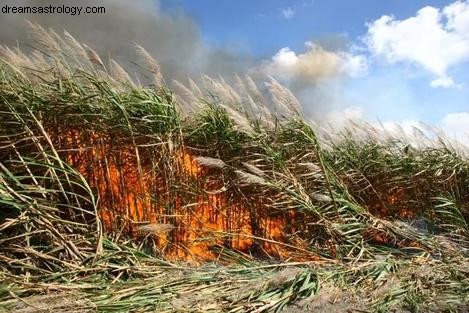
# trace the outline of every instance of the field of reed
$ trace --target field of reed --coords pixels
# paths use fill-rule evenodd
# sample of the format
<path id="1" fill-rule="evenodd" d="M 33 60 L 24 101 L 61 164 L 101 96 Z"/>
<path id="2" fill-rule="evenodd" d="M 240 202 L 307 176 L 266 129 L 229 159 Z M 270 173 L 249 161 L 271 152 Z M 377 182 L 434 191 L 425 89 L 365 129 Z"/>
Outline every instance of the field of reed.
<path id="1" fill-rule="evenodd" d="M 248 76 L 234 77 L 230 82 L 205 76 L 185 83 L 165 81 L 156 60 L 137 45 L 139 75 L 129 74 L 115 59 L 102 60 L 98 54 L 66 32 L 61 35 L 31 23 L 36 46 L 26 53 L 16 48 L 0 47 L 0 310 L 15 312 L 465 312 L 469 309 L 469 172 L 468 149 L 436 132 L 415 129 L 414 135 L 390 131 L 362 122 L 350 122 L 343 130 L 332 132 L 309 121 L 301 114 L 301 104 L 288 89 L 273 78 L 262 84 Z"/>

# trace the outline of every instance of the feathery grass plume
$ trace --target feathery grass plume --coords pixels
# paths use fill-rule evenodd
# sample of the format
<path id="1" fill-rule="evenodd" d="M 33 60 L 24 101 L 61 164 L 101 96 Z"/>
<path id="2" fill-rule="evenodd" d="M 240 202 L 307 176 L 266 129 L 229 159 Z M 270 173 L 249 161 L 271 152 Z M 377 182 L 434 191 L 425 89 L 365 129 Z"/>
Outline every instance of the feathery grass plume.
<path id="1" fill-rule="evenodd" d="M 261 170 L 261 169 L 254 165 L 246 162 L 242 162 L 242 164 L 250 173 L 261 177 L 265 175 L 264 171 Z"/>
<path id="2" fill-rule="evenodd" d="M 12 50 L 11 48 L 7 47 L 1 46 L 0 51 L 2 57 L 2 61 L 7 64 L 13 67 L 21 67 L 21 66 L 22 61 L 20 55 Z"/>
<path id="3" fill-rule="evenodd" d="M 60 44 L 58 43 L 48 31 L 38 24 L 28 21 L 27 22 L 28 25 L 31 30 L 31 34 L 32 34 L 35 41 L 38 44 L 44 49 L 49 52 L 55 55 L 56 55 L 61 52 Z"/>
<path id="4" fill-rule="evenodd" d="M 262 123 L 268 127 L 272 126 L 271 116 L 269 116 L 270 112 L 264 107 L 263 100 L 258 99 L 259 104 L 255 102 L 246 85 L 242 78 L 235 74 L 235 87 L 240 97 L 239 102 L 242 108 L 243 107 L 247 114 L 253 118 L 257 118 L 258 122 L 262 121 Z"/>
<path id="5" fill-rule="evenodd" d="M 222 78 L 220 78 L 221 86 L 222 90 L 223 88 L 224 93 L 230 100 L 232 104 L 232 105 L 236 105 L 240 106 L 239 109 L 244 109 L 242 105 L 241 107 L 240 104 L 242 104 L 242 99 L 240 95 Z"/>
<path id="6" fill-rule="evenodd" d="M 162 74 L 160 66 L 156 60 L 141 46 L 137 44 L 136 45 L 136 50 L 139 55 L 145 63 L 148 68 L 148 69 L 153 75 L 153 81 L 156 86 L 163 86 L 165 83 Z"/>
<path id="7" fill-rule="evenodd" d="M 89 61 L 93 64 L 98 65 L 103 69 L 105 69 L 104 63 L 102 61 L 98 54 L 92 49 L 85 44 L 83 44 L 83 46 L 87 54 L 87 57 Z"/>
<path id="8" fill-rule="evenodd" d="M 70 50 L 66 52 L 70 53 L 70 56 L 75 58 L 77 60 L 77 64 L 82 65 L 84 61 L 85 62 L 87 66 L 91 66 L 88 56 L 88 54 L 84 47 L 68 32 L 64 29 L 64 39 L 66 42 Z"/>
<path id="9" fill-rule="evenodd" d="M 205 100 L 206 104 L 215 99 L 214 105 L 223 109 L 228 115 L 241 132 L 242 131 L 248 133 L 253 133 L 253 128 L 248 118 L 245 114 L 238 111 L 238 108 L 233 108 L 233 98 L 231 94 L 224 88 L 223 84 L 216 80 L 206 75 L 202 75 L 202 82 L 204 87 L 210 95 L 210 98 Z"/>
<path id="10" fill-rule="evenodd" d="M 239 130 L 248 133 L 252 133 L 254 130 L 249 120 L 246 116 L 229 106 L 224 104 L 225 103 L 219 103 L 219 106 L 224 109 L 235 124 Z"/>
<path id="11" fill-rule="evenodd" d="M 266 100 L 262 94 L 259 90 L 254 80 L 248 74 L 244 76 L 249 95 L 254 99 L 255 103 L 259 105 L 260 106 L 266 106 Z"/>
<path id="12" fill-rule="evenodd" d="M 176 227 L 175 226 L 171 224 L 153 223 L 151 224 L 137 226 L 137 230 L 142 233 L 153 234 L 159 234 L 166 233 L 174 229 Z"/>
<path id="13" fill-rule="evenodd" d="M 31 54 L 30 58 L 33 65 L 32 69 L 33 69 L 42 73 L 46 72 L 47 71 L 51 68 L 51 66 L 46 59 L 43 53 L 42 53 L 38 51 L 32 51 Z"/>
<path id="14" fill-rule="evenodd" d="M 283 86 L 274 78 L 270 76 L 270 81 L 265 85 L 268 87 L 273 99 L 273 103 L 281 110 L 282 114 L 288 115 L 296 115 L 300 114 L 301 110 L 301 106 L 297 98 L 293 95 L 289 89 Z"/>
<path id="15" fill-rule="evenodd" d="M 63 38 L 57 33 L 52 29 L 49 29 L 48 33 L 50 37 L 54 40 L 58 47 L 58 51 L 60 51 L 60 53 L 65 53 L 69 51 L 71 51 L 71 47 L 69 47 L 67 43 L 64 38 Z"/>
<path id="16" fill-rule="evenodd" d="M 0 53 L 4 55 L 4 61 L 8 66 L 19 74 L 24 77 L 30 77 L 31 72 L 36 68 L 36 65 L 31 58 L 23 53 L 17 49 L 13 50 L 8 48 L 0 48 Z"/>
<path id="17" fill-rule="evenodd" d="M 200 97 L 195 95 L 193 91 L 180 82 L 174 79 L 173 84 L 175 88 L 176 95 L 180 102 L 180 106 L 184 113 L 187 114 L 195 113 L 201 110 L 202 106 Z"/>
<path id="18" fill-rule="evenodd" d="M 285 87 L 273 81 L 270 96 L 282 103 L 276 108 L 247 76 L 242 83 L 247 89 L 230 87 L 226 80 L 207 78 L 198 86 L 190 79 L 188 90 L 178 86 L 178 98 L 165 86 L 133 86 L 116 81 L 120 68 L 92 68 L 86 52 L 76 40 L 65 35 L 65 43 L 49 32 L 62 51 L 25 53 L 4 47 L 0 52 L 0 279 L 0 311 L 59 309 L 44 299 L 44 294 L 61 295 L 63 299 L 87 299 L 86 303 L 63 301 L 60 310 L 129 311 L 172 311 L 176 310 L 276 312 L 293 309 L 305 311 L 312 295 L 340 289 L 339 298 L 323 307 L 326 312 L 337 310 L 338 304 L 370 311 L 413 310 L 426 307 L 463 312 L 468 305 L 468 238 L 469 164 L 467 158 L 446 138 L 424 130 L 432 144 L 414 144 L 412 134 L 398 134 L 375 125 L 358 122 L 351 123 L 340 133 L 327 133 L 293 112 L 295 105 Z M 181 114 L 180 97 L 195 104 L 190 114 Z M 253 115 L 255 111 L 266 111 L 260 119 L 272 119 L 273 128 Z M 284 117 L 274 118 L 273 109 Z M 254 129 L 246 132 L 241 123 Z M 243 106 L 251 101 L 253 110 Z M 185 303 L 176 300 L 185 296 Z"/>
<path id="19" fill-rule="evenodd" d="M 214 96 L 220 100 L 220 102 L 224 103 L 227 105 L 234 103 L 234 100 L 232 96 L 229 91 L 224 86 L 221 82 L 207 75 L 203 74 L 201 77 L 202 82 L 203 86 L 207 93 L 213 96 Z"/>
<path id="20" fill-rule="evenodd" d="M 314 193 L 310 196 L 315 200 L 321 202 L 325 202 L 327 203 L 332 201 L 332 198 L 330 196 L 323 194 Z"/>
<path id="21" fill-rule="evenodd" d="M 266 186 L 269 185 L 266 180 L 256 175 L 245 172 L 240 170 L 236 170 L 235 172 L 242 183 L 250 185 L 262 185 Z"/>
<path id="22" fill-rule="evenodd" d="M 197 163 L 202 166 L 209 168 L 216 168 L 221 169 L 227 166 L 225 162 L 224 162 L 220 159 L 217 158 L 205 157 L 200 156 L 196 158 Z"/>
<path id="23" fill-rule="evenodd" d="M 195 82 L 191 79 L 189 79 L 189 85 L 192 92 L 197 98 L 203 98 L 204 96 L 204 95 L 201 90 Z"/>
<path id="24" fill-rule="evenodd" d="M 303 166 L 309 170 L 310 172 L 315 174 L 318 173 L 322 172 L 322 170 L 320 166 L 314 163 L 310 162 L 305 162 L 307 163 L 299 163 L 300 166 Z"/>
<path id="25" fill-rule="evenodd" d="M 117 63 L 114 59 L 110 59 L 110 70 L 113 77 L 113 78 L 119 82 L 135 87 L 133 81 L 130 76 L 119 63 Z"/>
<path id="26" fill-rule="evenodd" d="M 247 89 L 244 82 L 238 74 L 235 74 L 234 77 L 235 82 L 234 84 L 234 88 L 239 92 L 244 95 L 247 95 L 248 93 Z"/>
<path id="27" fill-rule="evenodd" d="M 249 75 L 245 75 L 245 77 L 247 96 L 251 107 L 255 113 L 260 115 L 259 116 L 266 127 L 271 128 L 275 126 L 273 120 L 274 120 L 274 116 L 272 108 L 268 103 L 267 99 L 264 96 L 259 90 L 255 82 Z"/>
<path id="28" fill-rule="evenodd" d="M 28 56 L 23 53 L 19 50 L 18 50 L 15 52 L 17 57 L 16 66 L 25 69 L 23 70 L 32 69 L 36 66 L 34 64 Z"/>

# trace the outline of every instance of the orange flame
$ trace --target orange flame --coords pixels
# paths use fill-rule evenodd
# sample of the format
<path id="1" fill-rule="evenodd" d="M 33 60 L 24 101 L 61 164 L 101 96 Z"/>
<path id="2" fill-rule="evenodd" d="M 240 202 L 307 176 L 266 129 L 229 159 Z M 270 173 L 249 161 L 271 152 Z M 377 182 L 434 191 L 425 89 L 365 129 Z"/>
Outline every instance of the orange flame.
<path id="1" fill-rule="evenodd" d="M 273 257 L 292 258 L 295 250 L 290 244 L 285 244 L 288 231 L 285 223 L 293 217 L 292 212 L 276 216 L 270 216 L 266 207 L 259 199 L 247 206 L 221 186 L 219 177 L 210 174 L 196 162 L 195 156 L 186 148 L 162 150 L 155 152 L 161 155 L 172 152 L 173 157 L 167 165 L 162 162 L 154 162 L 154 150 L 141 148 L 139 152 L 141 162 L 139 167 L 135 151 L 132 145 L 116 147 L 112 145 L 112 138 L 98 134 L 85 134 L 75 130 L 68 130 L 62 140 L 62 146 L 74 147 L 73 151 L 67 153 L 66 160 L 81 172 L 100 197 L 100 215 L 106 231 L 123 233 L 135 237 L 144 237 L 149 235 L 138 230 L 145 224 L 158 224 L 174 225 L 166 231 L 152 234 L 157 250 L 172 259 L 201 260 L 215 260 L 218 256 L 212 251 L 214 246 L 223 246 L 244 252 L 258 250 Z M 200 192 L 200 190 L 218 190 L 215 192 Z M 257 216 L 254 224 L 253 211 Z M 139 168 L 144 170 L 139 173 Z"/>

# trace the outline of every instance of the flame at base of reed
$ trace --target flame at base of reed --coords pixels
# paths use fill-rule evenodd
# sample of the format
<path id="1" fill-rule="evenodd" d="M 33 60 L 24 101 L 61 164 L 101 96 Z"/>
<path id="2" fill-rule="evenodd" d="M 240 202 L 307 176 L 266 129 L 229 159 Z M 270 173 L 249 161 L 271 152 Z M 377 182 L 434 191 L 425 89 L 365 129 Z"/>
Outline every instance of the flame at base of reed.
<path id="1" fill-rule="evenodd" d="M 128 236 L 144 242 L 157 254 L 173 259 L 204 261 L 217 259 L 220 248 L 231 249 L 259 257 L 309 259 L 315 257 L 305 249 L 307 244 L 294 236 L 295 228 L 292 222 L 295 215 L 292 211 L 276 212 L 263 203 L 261 197 L 247 197 L 241 194 L 236 189 L 225 186 L 230 178 L 217 175 L 199 165 L 196 160 L 196 154 L 186 147 L 175 148 L 169 144 L 135 149 L 132 145 L 113 147 L 112 139 L 102 134 L 87 134 L 74 130 L 68 130 L 66 136 L 61 136 L 61 146 L 68 146 L 66 160 L 83 174 L 99 196 L 100 215 L 106 232 L 118 236 Z"/>

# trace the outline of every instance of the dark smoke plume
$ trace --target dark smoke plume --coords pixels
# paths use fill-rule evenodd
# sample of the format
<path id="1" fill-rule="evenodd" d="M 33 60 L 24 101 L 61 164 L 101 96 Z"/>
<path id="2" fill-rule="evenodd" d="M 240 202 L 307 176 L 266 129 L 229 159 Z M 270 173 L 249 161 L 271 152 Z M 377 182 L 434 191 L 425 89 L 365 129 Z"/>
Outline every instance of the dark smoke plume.
<path id="1" fill-rule="evenodd" d="M 105 14 L 82 14 L 73 16 L 69 14 L 2 14 L 0 21 L 0 44 L 11 46 L 19 45 L 23 49 L 34 44 L 31 39 L 30 30 L 25 20 L 40 24 L 44 28 L 52 28 L 60 35 L 65 29 L 76 38 L 94 49 L 104 58 L 110 55 L 121 63 L 128 65 L 128 61 L 136 61 L 135 48 L 134 43 L 142 45 L 161 65 L 163 73 L 167 79 L 183 79 L 201 73 L 205 73 L 209 75 L 232 75 L 236 72 L 241 72 L 247 68 L 251 62 L 250 57 L 233 51 L 206 45 L 203 41 L 199 30 L 195 22 L 180 10 L 169 13 L 161 11 L 158 1 L 144 0 L 101 0 L 97 1 L 45 0 L 18 0 L 14 1 L 2 1 L 0 5 L 39 7 L 54 6 L 103 6 L 106 10 Z"/>
<path id="2" fill-rule="evenodd" d="M 265 91 L 266 87 L 262 82 L 269 81 L 269 76 L 274 77 L 290 88 L 303 104 L 305 115 L 314 118 L 323 118 L 323 113 L 341 106 L 336 87 L 333 91 L 329 82 L 337 81 L 338 77 L 343 76 L 344 61 L 348 60 L 348 56 L 332 51 L 326 51 L 311 42 L 304 53 L 298 54 L 282 49 L 273 57 L 263 61 L 236 50 L 213 46 L 204 42 L 197 24 L 182 10 L 162 11 L 157 0 L 101 0 L 97 1 L 79 0 L 3 0 L 0 5 L 39 7 L 54 6 L 99 6 L 105 8 L 106 14 L 83 14 L 73 16 L 69 14 L 0 14 L 0 44 L 10 46 L 18 46 L 24 51 L 36 46 L 27 21 L 37 23 L 47 29 L 52 29 L 60 35 L 66 30 L 79 41 L 94 49 L 106 61 L 110 57 L 122 64 L 132 77 L 142 78 L 142 69 L 135 65 L 139 58 L 135 52 L 135 44 L 141 45 L 156 59 L 167 82 L 174 80 L 186 82 L 188 78 L 199 80 L 202 73 L 214 77 L 223 77 L 232 84 L 234 75 L 250 74 L 259 84 L 261 91 Z"/>

